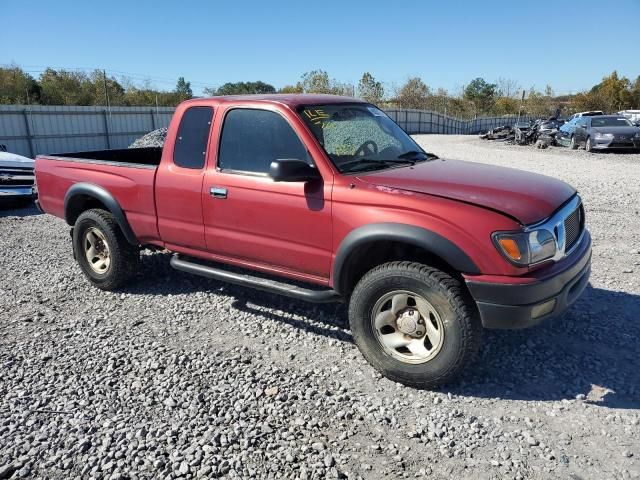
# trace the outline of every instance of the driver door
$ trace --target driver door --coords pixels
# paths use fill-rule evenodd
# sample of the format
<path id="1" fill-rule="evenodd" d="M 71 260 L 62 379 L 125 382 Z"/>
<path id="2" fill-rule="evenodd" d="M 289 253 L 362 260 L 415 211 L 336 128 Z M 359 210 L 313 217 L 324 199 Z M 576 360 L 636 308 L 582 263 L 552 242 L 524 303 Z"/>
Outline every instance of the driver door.
<path id="1" fill-rule="evenodd" d="M 216 168 L 208 170 L 203 183 L 204 225 L 207 248 L 211 253 L 274 271 L 288 273 L 292 276 L 327 283 L 330 271 L 332 239 L 331 208 L 331 195 L 332 181 L 302 182 L 274 182 L 268 175 L 270 164 L 274 159 L 295 158 L 314 163 L 293 126 L 277 111 L 254 108 L 232 108 L 226 112 L 221 129 Z"/>

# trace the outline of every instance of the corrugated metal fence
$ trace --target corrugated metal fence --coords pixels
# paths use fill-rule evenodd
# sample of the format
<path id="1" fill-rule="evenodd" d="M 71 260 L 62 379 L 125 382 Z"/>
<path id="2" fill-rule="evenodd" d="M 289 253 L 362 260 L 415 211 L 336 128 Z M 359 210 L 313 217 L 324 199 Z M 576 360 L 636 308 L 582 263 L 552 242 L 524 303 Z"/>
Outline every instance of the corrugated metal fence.
<path id="1" fill-rule="evenodd" d="M 154 129 L 168 126 L 174 110 L 172 107 L 151 108 L 147 107 L 113 107 L 109 108 L 98 106 L 32 106 L 0 105 L 0 144 L 7 145 L 7 151 L 29 157 L 42 153 L 66 152 L 115 148 L 125 148 L 137 138 Z"/>
<path id="2" fill-rule="evenodd" d="M 517 116 L 486 117 L 480 117 L 470 120 L 463 120 L 451 117 L 437 112 L 407 109 L 385 109 L 385 112 L 409 134 L 478 134 L 497 127 L 507 125 L 513 126 L 518 120 Z M 524 122 L 537 119 L 533 117 L 521 116 L 519 120 Z"/>
<path id="3" fill-rule="evenodd" d="M 42 153 L 66 152 L 126 147 L 143 134 L 155 129 L 168 126 L 175 108 L 169 107 L 152 108 L 148 107 L 114 107 L 108 108 L 100 106 L 36 106 L 0 105 L 0 144 L 6 145 L 8 151 L 29 157 Z M 385 112 L 410 134 L 474 134 L 503 125 L 512 125 L 517 121 L 516 117 L 484 117 L 466 121 L 450 117 L 437 112 L 403 109 L 390 109 Z M 530 120 L 528 116 L 521 120 Z"/>

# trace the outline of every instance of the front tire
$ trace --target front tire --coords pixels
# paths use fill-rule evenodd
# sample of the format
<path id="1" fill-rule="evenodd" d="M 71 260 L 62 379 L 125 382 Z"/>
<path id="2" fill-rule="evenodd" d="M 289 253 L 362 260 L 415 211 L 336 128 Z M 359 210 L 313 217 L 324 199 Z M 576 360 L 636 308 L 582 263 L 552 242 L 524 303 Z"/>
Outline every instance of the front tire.
<path id="1" fill-rule="evenodd" d="M 592 147 L 590 137 L 587 137 L 585 141 L 585 151 L 588 152 L 592 152 Z"/>
<path id="2" fill-rule="evenodd" d="M 421 264 L 410 262 L 391 262 L 379 266 L 370 271 L 359 281 L 352 294 L 349 309 L 350 326 L 356 344 L 367 361 L 387 378 L 405 385 L 420 388 L 433 388 L 450 382 L 460 374 L 469 363 L 477 351 L 481 341 L 481 326 L 472 301 L 460 282 L 444 272 Z"/>
<path id="3" fill-rule="evenodd" d="M 574 150 L 578 149 L 578 143 L 574 135 L 572 135 L 570 139 L 570 147 L 573 151 Z"/>
<path id="4" fill-rule="evenodd" d="M 92 209 L 84 212 L 77 218 L 73 232 L 73 243 L 74 255 L 85 277 L 95 286 L 103 290 L 115 290 L 125 285 L 135 275 L 140 259 L 138 247 L 132 245 L 127 241 L 115 219 L 111 213 L 101 209 Z"/>

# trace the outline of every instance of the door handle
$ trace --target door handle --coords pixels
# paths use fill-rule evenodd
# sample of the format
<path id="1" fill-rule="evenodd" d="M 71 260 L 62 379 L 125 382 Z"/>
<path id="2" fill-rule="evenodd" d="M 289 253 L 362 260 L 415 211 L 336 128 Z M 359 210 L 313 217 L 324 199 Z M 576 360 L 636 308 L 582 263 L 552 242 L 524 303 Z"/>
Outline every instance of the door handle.
<path id="1" fill-rule="evenodd" d="M 210 191 L 210 195 L 215 198 L 224 199 L 228 198 L 227 197 L 227 190 L 226 188 L 218 187 L 211 187 Z"/>

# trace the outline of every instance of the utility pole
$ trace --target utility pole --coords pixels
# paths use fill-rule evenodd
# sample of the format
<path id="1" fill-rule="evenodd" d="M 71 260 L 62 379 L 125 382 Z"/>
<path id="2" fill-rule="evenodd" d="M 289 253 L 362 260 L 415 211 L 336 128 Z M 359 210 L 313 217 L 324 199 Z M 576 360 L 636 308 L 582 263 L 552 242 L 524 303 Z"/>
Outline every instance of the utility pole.
<path id="1" fill-rule="evenodd" d="M 523 105 L 524 100 L 526 91 L 523 89 L 522 93 L 521 102 L 518 113 L 518 117 L 517 121 L 519 122 Z"/>
<path id="2" fill-rule="evenodd" d="M 105 97 L 107 108 L 109 112 L 109 117 L 111 117 L 110 103 L 108 91 L 107 80 L 106 76 L 106 72 L 103 68 L 103 80 Z"/>

